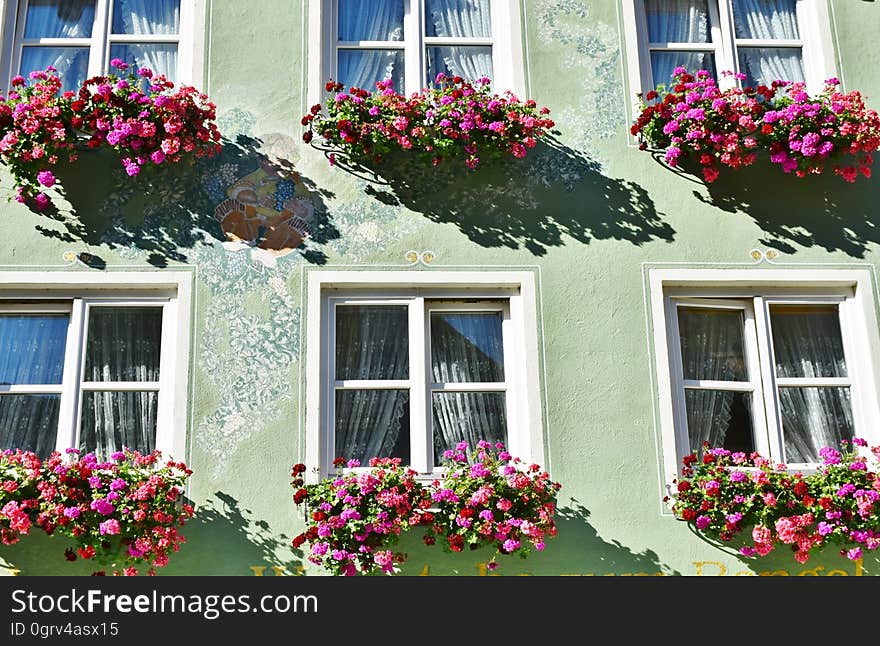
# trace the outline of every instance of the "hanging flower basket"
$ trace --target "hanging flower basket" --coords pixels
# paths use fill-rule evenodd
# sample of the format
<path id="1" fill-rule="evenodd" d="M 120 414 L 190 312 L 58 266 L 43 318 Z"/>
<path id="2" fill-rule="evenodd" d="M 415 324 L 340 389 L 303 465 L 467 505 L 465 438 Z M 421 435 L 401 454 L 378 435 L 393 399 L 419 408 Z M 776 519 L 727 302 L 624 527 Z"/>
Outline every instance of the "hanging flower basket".
<path id="1" fill-rule="evenodd" d="M 471 170 L 487 159 L 523 158 L 555 124 L 548 116 L 549 108 L 538 108 L 534 100 L 522 101 L 510 92 L 492 93 L 488 77 L 472 83 L 457 76 L 451 77 L 441 73 L 436 77 L 434 86 L 407 97 L 394 91 L 392 80 L 377 82 L 375 92 L 351 86 L 346 92 L 342 84 L 329 81 L 324 89 L 334 94 L 323 104 L 315 104 L 300 122 L 308 128 L 302 138 L 310 144 L 317 135 L 330 150 L 328 158 L 333 165 L 341 154 L 351 163 L 373 168 L 382 165 L 388 157 L 401 154 L 417 158 L 426 164 L 437 166 L 446 159 L 457 159 Z"/>
<path id="2" fill-rule="evenodd" d="M 792 173 L 801 178 L 822 173 L 828 168 L 848 182 L 854 182 L 859 175 L 870 178 L 874 152 L 880 147 L 880 117 L 875 110 L 867 108 L 859 91 L 844 92 L 838 90 L 839 81 L 835 78 L 827 80 L 823 91 L 817 96 L 809 96 L 803 83 L 774 81 L 768 86 L 721 89 L 707 71 L 701 69 L 695 75 L 680 67 L 674 71 L 672 87 L 659 86 L 645 95 L 639 95 L 641 112 L 631 127 L 631 134 L 639 138 L 641 149 L 663 150 L 663 160 L 671 166 L 697 166 L 707 184 L 715 181 L 724 169 L 736 169 L 751 165 L 764 153 L 764 157 L 787 173 Z"/>
<path id="3" fill-rule="evenodd" d="M 6 97 L 0 97 L 0 160 L 11 172 L 16 190 L 16 199 L 43 211 L 51 204 L 50 198 L 44 191 L 55 186 L 57 168 L 75 163 L 83 150 L 104 148 L 114 151 L 129 176 L 136 176 L 145 168 L 177 163 L 217 154 L 221 136 L 214 122 L 216 109 L 207 96 L 190 86 L 183 85 L 177 88 L 162 75 L 155 76 L 149 68 L 131 68 L 120 59 L 111 62 L 114 72 L 86 80 L 76 92 L 61 90 L 61 81 L 55 68 L 31 72 L 28 79 L 18 75 L 12 79 L 12 87 Z"/>
<path id="4" fill-rule="evenodd" d="M 676 517 L 687 522 L 697 532 L 713 540 L 728 543 L 744 536 L 745 544 L 738 550 L 746 557 L 764 557 L 778 547 L 790 549 L 798 563 L 806 563 L 812 554 L 828 546 L 839 546 L 840 555 L 855 561 L 865 552 L 880 549 L 880 445 L 868 451 L 866 441 L 856 438 L 851 444 L 844 442 L 840 451 L 827 446 L 819 451 L 824 463 L 813 473 L 790 472 L 782 465 L 774 465 L 758 454 L 732 453 L 726 449 L 704 446 L 701 459 L 694 453 L 683 458 L 682 479 L 677 481 L 675 495 L 666 498 Z"/>

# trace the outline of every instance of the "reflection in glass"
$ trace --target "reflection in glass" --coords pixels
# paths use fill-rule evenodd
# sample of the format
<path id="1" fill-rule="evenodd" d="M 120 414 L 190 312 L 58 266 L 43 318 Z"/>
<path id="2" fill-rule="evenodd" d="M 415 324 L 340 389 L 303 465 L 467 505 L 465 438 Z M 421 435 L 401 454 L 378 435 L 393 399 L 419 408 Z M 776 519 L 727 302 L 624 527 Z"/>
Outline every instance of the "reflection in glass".
<path id="1" fill-rule="evenodd" d="M 488 382 L 504 382 L 504 374 L 502 330 L 502 316 L 500 312 L 449 312 L 435 311 L 430 313 L 432 375 L 435 383 Z"/>
<path id="2" fill-rule="evenodd" d="M 0 385 L 19 385 L 60 384 L 62 380 L 69 317 L 65 315 L 5 315 L 0 315 Z"/>

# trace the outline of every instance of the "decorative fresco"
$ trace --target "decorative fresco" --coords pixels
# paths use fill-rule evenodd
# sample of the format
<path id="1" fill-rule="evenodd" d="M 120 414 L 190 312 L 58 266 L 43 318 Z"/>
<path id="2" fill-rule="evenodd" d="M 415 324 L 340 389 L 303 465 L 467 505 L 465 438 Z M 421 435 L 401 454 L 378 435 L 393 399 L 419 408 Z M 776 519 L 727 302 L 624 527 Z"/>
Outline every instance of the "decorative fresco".
<path id="1" fill-rule="evenodd" d="M 609 138 L 615 135 L 626 119 L 621 72 L 620 44 L 617 26 L 607 24 L 592 15 L 588 2 L 577 0 L 538 0 L 527 22 L 535 27 L 540 46 L 550 50 L 559 50 L 559 55 L 553 57 L 561 71 L 566 70 L 566 77 L 578 80 L 565 96 L 573 98 L 573 102 L 554 112 L 554 119 L 565 134 L 566 143 L 575 148 L 591 149 L 596 140 Z M 538 85 L 533 77 L 532 82 L 533 93 Z"/>

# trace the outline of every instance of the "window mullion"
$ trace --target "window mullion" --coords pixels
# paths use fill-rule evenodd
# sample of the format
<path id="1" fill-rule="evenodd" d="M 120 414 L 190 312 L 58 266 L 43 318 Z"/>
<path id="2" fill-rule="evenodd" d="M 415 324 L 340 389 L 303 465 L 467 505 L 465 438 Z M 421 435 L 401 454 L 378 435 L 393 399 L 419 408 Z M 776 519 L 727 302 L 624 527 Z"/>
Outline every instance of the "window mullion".
<path id="1" fill-rule="evenodd" d="M 67 341 L 65 351 L 64 368 L 62 376 L 62 391 L 59 407 L 59 422 L 56 440 L 56 449 L 63 454 L 66 449 L 77 446 L 77 439 L 79 427 L 80 385 L 81 366 L 85 335 L 85 307 L 83 299 L 77 298 L 73 302 L 67 333 Z"/>
<path id="2" fill-rule="evenodd" d="M 429 329 L 428 314 L 426 310 L 424 297 L 418 295 L 409 305 L 409 341 L 410 401 L 410 423 L 411 467 L 422 474 L 431 471 L 433 463 L 432 448 L 432 421 L 430 415 L 430 396 L 427 381 L 429 342 L 427 338 Z"/>
<path id="3" fill-rule="evenodd" d="M 756 296 L 753 300 L 757 351 L 763 395 L 763 410 L 765 418 L 767 449 L 763 454 L 782 461 L 783 455 L 783 442 L 781 420 L 778 401 L 774 358 L 771 340 L 771 333 L 768 308 L 764 297 Z M 759 447 L 757 452 L 761 453 L 763 449 Z"/>
<path id="4" fill-rule="evenodd" d="M 424 53 L 423 39 L 424 27 L 423 10 L 424 0 L 408 0 L 406 4 L 406 12 L 404 18 L 404 85 L 403 94 L 411 94 L 418 91 L 427 84 L 425 77 L 424 64 Z"/>
<path id="5" fill-rule="evenodd" d="M 713 2 L 709 2 L 710 19 L 713 25 L 712 32 L 712 38 L 716 48 L 716 71 L 718 75 L 718 86 L 723 89 L 734 86 L 738 83 L 734 77 L 721 75 L 721 72 L 726 71 L 738 72 L 738 62 L 735 49 L 734 38 L 734 31 L 732 7 L 729 0 L 717 0 L 717 4 Z"/>
<path id="6" fill-rule="evenodd" d="M 110 14 L 111 10 L 110 5 L 110 0 L 98 0 L 97 2 L 93 27 L 89 59 L 88 74 L 90 77 L 102 74 L 107 71 L 107 65 L 105 60 L 109 52 L 109 46 L 108 35 L 110 27 Z"/>

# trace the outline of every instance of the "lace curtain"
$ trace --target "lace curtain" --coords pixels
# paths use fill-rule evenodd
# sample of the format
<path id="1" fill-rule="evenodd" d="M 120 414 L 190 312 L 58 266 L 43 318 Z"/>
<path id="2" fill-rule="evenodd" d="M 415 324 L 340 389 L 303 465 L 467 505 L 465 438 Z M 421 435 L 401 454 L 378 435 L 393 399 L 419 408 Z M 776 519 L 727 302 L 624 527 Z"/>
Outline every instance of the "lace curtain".
<path id="1" fill-rule="evenodd" d="M 838 313 L 836 308 L 780 308 L 771 308 L 771 322 L 777 377 L 817 379 L 847 377 L 847 370 L 844 354 Z M 786 461 L 795 462 L 819 462 L 818 450 L 826 446 L 839 449 L 841 440 L 853 438 L 853 423 L 849 387 L 799 387 L 789 386 L 778 388 L 783 430 Z"/>
<path id="2" fill-rule="evenodd" d="M 408 311 L 406 306 L 336 306 L 336 380 L 362 380 L 366 381 L 405 380 L 409 377 Z M 338 389 L 335 394 L 335 456 L 359 459 L 365 465 L 370 457 L 398 457 L 409 461 L 409 391 L 405 389 L 387 389 L 378 384 L 376 389 Z"/>
<path id="3" fill-rule="evenodd" d="M 402 0 L 338 0 L 338 41 L 343 42 L 374 41 L 401 41 L 403 37 L 404 4 Z M 347 87 L 352 86 L 373 90 L 376 82 L 389 78 L 393 80 L 395 89 L 399 92 L 403 92 L 403 50 L 393 49 L 340 48 L 337 53 L 337 80 Z"/>
<path id="4" fill-rule="evenodd" d="M 113 5 L 112 34 L 149 35 L 175 35 L 179 33 L 180 0 L 114 0 Z M 151 43 L 113 43 L 110 48 L 110 59 L 119 58 L 136 67 L 146 67 L 158 74 L 164 74 L 170 79 L 175 79 L 178 63 L 178 50 L 176 44 Z"/>
<path id="5" fill-rule="evenodd" d="M 159 382 L 159 373 L 162 309 L 155 307 L 100 307 L 91 309 L 85 353 L 84 382 L 127 382 L 136 387 L 138 382 Z M 93 451 L 105 456 L 126 447 L 149 453 L 155 446 L 156 420 L 159 393 L 155 390 L 90 390 L 83 391 L 80 437 L 80 450 Z"/>
<path id="6" fill-rule="evenodd" d="M 649 43 L 711 43 L 709 11 L 706 0 L 697 1 L 689 0 L 646 0 L 645 4 Z M 668 50 L 650 52 L 653 79 L 655 84 L 667 84 L 671 82 L 674 69 L 679 66 L 684 66 L 690 71 L 705 69 L 715 76 L 714 56 L 708 52 L 679 51 Z"/>
<path id="7" fill-rule="evenodd" d="M 433 382 L 443 384 L 504 383 L 503 345 L 500 312 L 433 312 L 431 316 L 431 369 Z M 435 465 L 439 465 L 444 451 L 455 447 L 458 442 L 466 441 L 472 449 L 481 440 L 506 442 L 505 394 L 501 392 L 433 392 L 432 398 Z"/>
<path id="8" fill-rule="evenodd" d="M 492 37 L 490 6 L 489 0 L 427 0 L 426 5 L 426 35 L 430 37 L 473 37 L 488 38 Z M 431 83 L 439 72 L 472 80 L 486 77 L 491 79 L 493 75 L 491 46 L 432 46 L 427 48 L 428 80 Z"/>
<path id="9" fill-rule="evenodd" d="M 683 374 L 684 380 L 725 381 L 746 381 L 743 341 L 743 314 L 737 310 L 716 310 L 687 308 L 681 307 L 678 315 Z M 734 421 L 733 408 L 737 397 L 743 395 L 732 390 L 685 389 L 689 442 L 692 450 L 699 451 L 706 441 L 713 447 L 725 446 Z"/>
<path id="10" fill-rule="evenodd" d="M 799 38 L 796 10 L 796 0 L 733 0 L 733 9 L 736 38 L 757 39 L 782 39 L 795 40 Z M 800 47 L 747 47 L 741 46 L 737 48 L 740 71 L 747 76 L 745 83 L 753 86 L 759 83 L 768 84 L 774 80 L 805 81 Z"/>
<path id="11" fill-rule="evenodd" d="M 95 0 L 31 0 L 28 4 L 25 20 L 24 38 L 28 39 L 49 38 L 91 38 L 95 15 Z M 89 48 L 80 46 L 65 47 L 53 46 L 23 46 L 22 50 L 19 71 L 25 76 L 32 71 L 45 69 L 50 66 L 55 67 L 62 79 L 63 89 L 74 90 L 88 77 Z"/>

